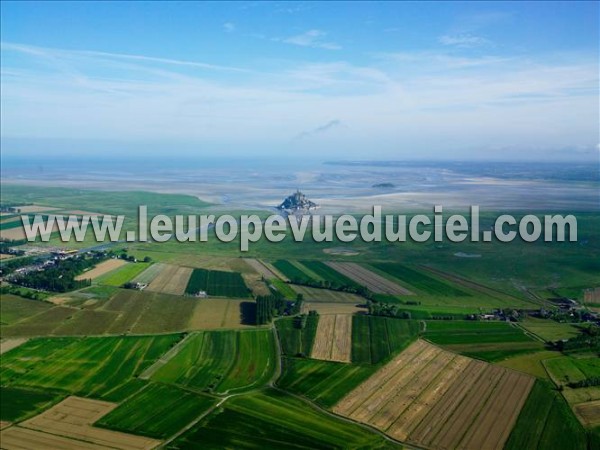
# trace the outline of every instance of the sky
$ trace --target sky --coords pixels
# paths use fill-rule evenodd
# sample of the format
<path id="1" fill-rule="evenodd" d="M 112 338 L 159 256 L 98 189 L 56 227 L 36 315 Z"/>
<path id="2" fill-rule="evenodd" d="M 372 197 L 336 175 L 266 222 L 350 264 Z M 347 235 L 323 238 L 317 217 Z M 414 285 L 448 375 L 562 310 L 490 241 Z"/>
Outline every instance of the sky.
<path id="1" fill-rule="evenodd" d="M 599 153 L 599 2 L 328 2 L 228 2 L 208 3 L 178 2 L 1 2 L 1 140 L 3 156 L 94 156 L 215 157 L 312 158 L 316 159 L 597 161 Z"/>

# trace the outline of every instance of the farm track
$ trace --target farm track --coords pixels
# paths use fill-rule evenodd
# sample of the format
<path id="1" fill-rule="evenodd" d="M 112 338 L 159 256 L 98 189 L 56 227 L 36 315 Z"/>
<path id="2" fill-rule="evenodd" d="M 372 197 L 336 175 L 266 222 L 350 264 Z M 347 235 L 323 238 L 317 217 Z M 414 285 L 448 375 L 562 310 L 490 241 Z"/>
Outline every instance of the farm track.
<path id="1" fill-rule="evenodd" d="M 194 334 L 190 333 L 191 334 L 186 335 L 184 339 L 180 340 L 175 346 L 170 349 L 158 359 L 141 374 L 139 375 L 139 379 L 146 380 L 150 379 L 153 374 L 159 369 L 169 362 L 174 356 L 176 356 L 187 343 Z"/>

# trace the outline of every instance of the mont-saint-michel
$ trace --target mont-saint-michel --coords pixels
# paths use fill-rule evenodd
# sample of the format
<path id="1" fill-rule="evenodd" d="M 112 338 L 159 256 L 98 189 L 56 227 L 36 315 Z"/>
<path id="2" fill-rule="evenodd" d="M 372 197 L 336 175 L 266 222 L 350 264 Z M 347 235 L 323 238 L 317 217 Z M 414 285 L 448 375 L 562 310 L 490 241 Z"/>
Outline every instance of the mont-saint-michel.
<path id="1" fill-rule="evenodd" d="M 310 200 L 299 189 L 296 192 L 289 196 L 276 208 L 287 213 L 300 214 L 307 213 L 320 207 L 314 202 Z"/>

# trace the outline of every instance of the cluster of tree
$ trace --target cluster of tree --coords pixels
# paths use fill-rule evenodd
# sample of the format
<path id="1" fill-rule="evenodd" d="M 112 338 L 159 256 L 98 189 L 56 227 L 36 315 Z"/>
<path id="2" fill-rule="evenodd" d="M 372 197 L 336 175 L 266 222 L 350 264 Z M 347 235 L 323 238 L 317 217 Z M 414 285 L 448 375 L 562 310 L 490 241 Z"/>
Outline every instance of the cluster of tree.
<path id="1" fill-rule="evenodd" d="M 287 307 L 287 302 L 281 294 L 277 292 L 273 292 L 271 295 L 261 296 L 257 296 L 256 301 L 256 319 L 255 321 L 256 325 L 261 325 L 269 323 L 273 320 L 273 318 L 284 314 Z"/>
<path id="2" fill-rule="evenodd" d="M 26 244 L 28 242 L 25 240 L 2 240 L 0 243 L 0 254 L 11 254 L 16 256 L 20 256 L 24 254 L 24 251 L 13 248 L 14 247 Z"/>
<path id="3" fill-rule="evenodd" d="M 600 328 L 597 326 L 591 326 L 582 330 L 582 333 L 577 335 L 577 336 L 567 340 L 561 340 L 554 343 L 554 345 L 559 351 L 566 352 L 573 352 L 590 351 L 600 353 Z"/>
<path id="4" fill-rule="evenodd" d="M 294 278 L 290 279 L 290 283 L 309 287 L 325 289 L 343 292 L 354 293 L 369 299 L 373 298 L 373 293 L 363 286 L 353 285 L 346 285 L 333 282 L 326 280 L 314 280 L 303 278 Z"/>
<path id="5" fill-rule="evenodd" d="M 133 255 L 129 255 L 126 248 L 123 248 L 120 253 L 117 254 L 117 258 L 132 262 L 137 262 L 137 258 Z M 148 256 L 145 256 L 142 261 L 146 263 L 152 262 L 152 258 Z"/>
<path id="6" fill-rule="evenodd" d="M 5 260 L 0 261 L 0 273 L 4 276 L 14 272 L 17 269 L 31 265 L 39 261 L 39 258 L 31 256 L 22 258 Z"/>
<path id="7" fill-rule="evenodd" d="M 581 309 L 561 309 L 557 308 L 551 309 L 546 309 L 542 308 L 540 311 L 540 317 L 554 320 L 555 321 L 563 323 L 579 323 L 588 321 L 591 317 L 588 311 Z"/>
<path id="8" fill-rule="evenodd" d="M 89 257 L 83 256 L 79 256 L 63 260 L 56 260 L 50 265 L 41 270 L 33 271 L 16 277 L 11 281 L 15 284 L 30 288 L 56 292 L 65 292 L 83 288 L 91 285 L 91 280 L 87 279 L 81 280 L 75 280 L 75 277 L 79 275 L 89 268 L 95 265 L 106 258 L 106 254 L 101 253 L 97 253 Z"/>
<path id="9" fill-rule="evenodd" d="M 572 382 L 568 384 L 569 387 L 574 388 L 580 388 L 587 387 L 600 386 L 600 376 L 595 376 L 576 382 Z"/>
<path id="10" fill-rule="evenodd" d="M 10 294 L 22 297 L 23 298 L 34 300 L 45 300 L 48 294 L 45 294 L 41 292 L 11 285 L 5 285 L 0 288 L 0 295 Z"/>
<path id="11" fill-rule="evenodd" d="M 368 312 L 370 315 L 392 317 L 404 319 L 412 319 L 411 312 L 403 310 L 394 304 L 384 303 L 380 303 L 369 301 L 367 301 Z"/>
<path id="12" fill-rule="evenodd" d="M 303 304 L 304 303 L 303 294 L 298 294 L 295 302 L 292 303 L 289 307 L 287 312 L 291 315 L 301 314 Z"/>
<path id="13" fill-rule="evenodd" d="M 318 316 L 318 312 L 314 310 L 310 310 L 308 314 L 301 314 L 297 316 L 296 317 L 294 321 L 294 327 L 301 330 L 305 329 L 307 325 L 309 318 L 309 317 Z"/>
<path id="14" fill-rule="evenodd" d="M 30 204 L 19 204 L 7 203 L 3 203 L 1 204 L 0 205 L 0 212 L 6 213 L 10 213 L 14 214 L 16 213 L 20 213 L 20 206 L 25 206 Z"/>
<path id="15" fill-rule="evenodd" d="M 256 301 L 256 317 L 255 324 L 260 325 L 270 323 L 274 318 L 284 315 L 296 315 L 301 312 L 303 303 L 303 295 L 298 293 L 296 300 L 292 302 L 285 299 L 283 295 L 278 290 L 271 290 L 272 294 L 265 296 L 257 296 Z"/>

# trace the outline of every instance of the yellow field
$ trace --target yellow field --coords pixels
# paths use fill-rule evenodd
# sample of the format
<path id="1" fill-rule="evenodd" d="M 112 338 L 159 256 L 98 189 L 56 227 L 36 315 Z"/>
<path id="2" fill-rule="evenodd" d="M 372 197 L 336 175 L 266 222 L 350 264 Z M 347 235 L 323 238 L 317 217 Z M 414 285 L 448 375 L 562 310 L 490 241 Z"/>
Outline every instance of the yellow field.
<path id="1" fill-rule="evenodd" d="M 100 263 L 90 270 L 79 275 L 74 280 L 80 280 L 89 279 L 93 280 L 126 264 L 127 264 L 127 261 L 120 259 L 110 259 Z"/>
<path id="2" fill-rule="evenodd" d="M 576 414 L 583 424 L 587 426 L 595 426 L 600 425 L 600 400 L 599 400 L 589 402 L 575 405 L 574 410 Z"/>
<path id="3" fill-rule="evenodd" d="M 380 275 L 369 270 L 355 263 L 345 262 L 327 262 L 326 264 L 338 272 L 357 282 L 357 283 L 366 287 L 371 291 L 377 293 L 393 295 L 412 295 L 412 292 L 405 288 L 385 278 Z"/>
<path id="4" fill-rule="evenodd" d="M 421 447 L 437 449 L 462 448 L 502 449 L 534 382 L 534 378 L 516 372 L 451 353 L 420 340 L 413 344 L 341 400 L 332 410 L 336 413 L 370 425 L 398 440 L 409 442 Z"/>
<path id="5" fill-rule="evenodd" d="M 305 301 L 302 308 L 304 313 L 308 313 L 308 311 L 312 310 L 316 310 L 320 315 L 335 314 L 342 314 L 365 313 L 367 312 L 367 309 L 363 307 L 360 307 L 354 304 L 344 303 L 333 303 L 315 302 Z"/>
<path id="6" fill-rule="evenodd" d="M 322 315 L 319 319 L 314 344 L 312 350 L 311 357 L 315 359 L 343 362 L 350 362 L 351 358 L 352 320 L 352 315 L 348 314 L 337 314 L 335 315 Z"/>
<path id="7" fill-rule="evenodd" d="M 27 342 L 28 338 L 14 338 L 12 339 L 4 339 L 0 341 L 0 355 L 5 353 L 21 345 L 26 342 Z"/>
<path id="8" fill-rule="evenodd" d="M 278 278 L 268 267 L 267 267 L 260 261 L 256 259 L 249 258 L 245 258 L 243 261 L 255 271 L 266 279 Z"/>
<path id="9" fill-rule="evenodd" d="M 598 287 L 594 288 L 588 289 L 584 291 L 584 302 L 587 303 L 600 303 L 600 287 Z"/>
<path id="10" fill-rule="evenodd" d="M 188 329 L 193 330 L 206 330 L 224 328 L 240 328 L 253 327 L 249 325 L 242 324 L 241 308 L 243 303 L 249 300 L 225 299 L 199 299 L 188 324 Z"/>
<path id="11" fill-rule="evenodd" d="M 192 268 L 169 265 L 165 264 L 160 272 L 150 283 L 147 288 L 150 291 L 158 292 L 176 295 L 183 295 L 188 282 L 193 270 Z"/>
<path id="12" fill-rule="evenodd" d="M 152 449 L 158 446 L 161 442 L 153 439 L 93 427 L 92 424 L 115 408 L 117 404 L 101 401 L 71 396 L 44 412 L 18 425 L 4 429 L 0 433 L 2 448 L 6 450 L 36 448 L 50 448 L 56 450 L 96 449 L 143 450 Z"/>

